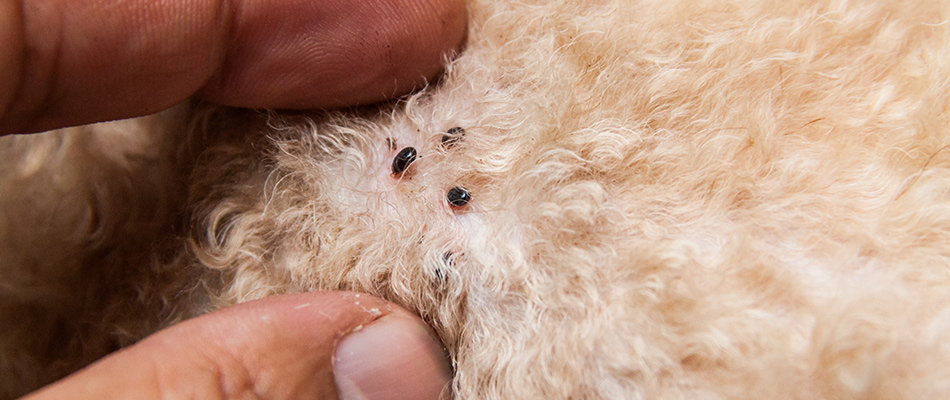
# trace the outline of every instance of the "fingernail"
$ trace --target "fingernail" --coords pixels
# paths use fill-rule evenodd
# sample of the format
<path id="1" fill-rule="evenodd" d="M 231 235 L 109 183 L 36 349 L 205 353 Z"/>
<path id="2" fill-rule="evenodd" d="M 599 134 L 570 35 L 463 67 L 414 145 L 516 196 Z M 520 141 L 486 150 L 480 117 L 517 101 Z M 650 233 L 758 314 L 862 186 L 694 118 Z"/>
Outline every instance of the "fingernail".
<path id="1" fill-rule="evenodd" d="M 431 336 L 421 321 L 397 314 L 386 316 L 345 337 L 337 347 L 334 357 L 334 376 L 340 399 L 345 400 L 448 399 L 451 394 L 451 369 L 441 344 Z"/>

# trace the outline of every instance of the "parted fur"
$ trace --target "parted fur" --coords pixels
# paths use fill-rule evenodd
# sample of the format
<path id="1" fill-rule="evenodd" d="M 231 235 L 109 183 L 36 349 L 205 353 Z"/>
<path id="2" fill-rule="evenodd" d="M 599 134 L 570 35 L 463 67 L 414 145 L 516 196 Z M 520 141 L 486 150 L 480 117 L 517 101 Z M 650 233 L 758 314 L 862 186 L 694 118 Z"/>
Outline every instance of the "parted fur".
<path id="1" fill-rule="evenodd" d="M 240 111 L 198 106 L 191 115 L 190 144 L 220 137 L 194 159 L 193 173 L 183 180 L 173 168 L 161 173 L 169 188 L 189 187 L 187 198 L 163 207 L 180 211 L 188 227 L 169 239 L 143 275 L 141 303 L 164 305 L 148 322 L 111 317 L 109 324 L 155 326 L 223 306 L 285 292 L 344 289 L 373 293 L 410 308 L 429 322 L 446 345 L 455 365 L 454 392 L 460 398 L 825 399 L 946 398 L 950 391 L 950 3 L 941 0 L 781 1 L 737 0 L 524 2 L 476 0 L 471 3 L 469 42 L 440 80 L 418 94 L 381 108 L 309 114 Z M 392 157 L 407 145 L 417 148 L 419 157 L 404 175 L 391 174 Z M 473 194 L 468 206 L 450 207 L 445 193 L 458 185 Z M 0 237 L 40 237 L 51 233 L 0 224 Z M 443 145 L 441 136 L 455 126 L 466 132 L 455 145 Z M 181 150 L 154 150 L 167 162 L 183 158 Z M 123 204 L 91 203 L 109 214 Z M 17 189 L 6 178 L 3 197 Z"/>

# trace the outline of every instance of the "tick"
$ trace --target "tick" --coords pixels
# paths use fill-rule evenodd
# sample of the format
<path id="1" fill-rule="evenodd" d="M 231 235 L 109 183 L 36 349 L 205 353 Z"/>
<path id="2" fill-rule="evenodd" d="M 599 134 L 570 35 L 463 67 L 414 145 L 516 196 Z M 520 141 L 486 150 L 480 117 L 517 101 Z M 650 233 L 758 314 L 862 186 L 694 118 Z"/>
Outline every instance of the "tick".
<path id="1" fill-rule="evenodd" d="M 461 207 L 466 205 L 470 202 L 472 198 L 470 192 L 464 188 L 460 187 L 454 187 L 449 190 L 446 197 L 450 205 L 454 207 Z"/>
<path id="2" fill-rule="evenodd" d="M 455 257 L 454 253 L 450 252 L 443 253 L 442 261 L 442 265 L 435 267 L 435 273 L 438 279 L 442 281 L 446 280 L 446 272 L 444 268 L 452 267 L 454 264 Z"/>
<path id="3" fill-rule="evenodd" d="M 417 152 L 415 148 L 411 147 L 406 147 L 401 150 L 395 157 L 392 163 L 392 170 L 393 174 L 399 175 L 403 173 L 407 170 L 411 163 L 415 161 L 417 157 Z"/>
<path id="4" fill-rule="evenodd" d="M 449 129 L 446 133 L 442 135 L 441 141 L 442 145 L 446 147 L 450 147 L 456 144 L 465 134 L 465 130 L 460 127 L 454 127 Z"/>

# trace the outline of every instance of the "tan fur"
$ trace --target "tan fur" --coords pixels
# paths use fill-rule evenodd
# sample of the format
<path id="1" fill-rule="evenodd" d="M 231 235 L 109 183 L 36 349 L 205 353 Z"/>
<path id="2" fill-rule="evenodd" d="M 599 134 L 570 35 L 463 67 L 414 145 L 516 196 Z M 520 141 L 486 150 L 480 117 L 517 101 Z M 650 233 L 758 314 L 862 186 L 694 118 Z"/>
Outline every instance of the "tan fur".
<path id="1" fill-rule="evenodd" d="M 478 0 L 471 3 L 469 43 L 438 84 L 389 108 L 310 115 L 260 114 L 202 107 L 193 115 L 193 134 L 217 136 L 220 142 L 202 153 L 190 178 L 188 250 L 157 260 L 155 270 L 205 274 L 211 303 L 192 297 L 155 296 L 177 302 L 180 316 L 269 295 L 306 290 L 347 289 L 371 292 L 409 307 L 433 324 L 456 364 L 455 391 L 459 398 L 829 398 L 947 398 L 950 388 L 950 156 L 950 3 L 943 1 L 612 1 L 558 4 Z M 391 158 L 404 146 L 415 146 L 421 157 L 402 178 L 390 175 Z M 446 191 L 461 184 L 474 195 L 470 205 L 454 211 L 444 200 Z M 458 125 L 467 133 L 452 149 L 439 146 L 441 133 Z"/>
<path id="2" fill-rule="evenodd" d="M 166 286 L 180 287 L 194 275 L 186 271 L 164 271 L 151 268 L 154 256 L 149 254 L 150 244 L 164 239 L 172 231 L 184 193 L 176 160 L 183 126 L 180 121 L 190 115 L 186 107 L 180 107 L 146 118 L 67 129 L 37 135 L 0 137 L 0 398 L 11 398 L 72 371 L 151 332 L 181 312 L 163 299 Z"/>

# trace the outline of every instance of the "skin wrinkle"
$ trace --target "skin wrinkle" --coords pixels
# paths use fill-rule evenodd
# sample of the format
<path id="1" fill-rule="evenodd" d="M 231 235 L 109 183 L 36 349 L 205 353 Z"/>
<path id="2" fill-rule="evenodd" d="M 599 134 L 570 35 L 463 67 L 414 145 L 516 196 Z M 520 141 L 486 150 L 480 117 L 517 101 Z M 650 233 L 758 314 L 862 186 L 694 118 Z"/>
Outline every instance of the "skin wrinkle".
<path id="1" fill-rule="evenodd" d="M 62 38 L 61 23 L 56 23 L 48 27 L 37 27 L 33 20 L 37 13 L 42 14 L 55 13 L 59 10 L 54 7 L 48 7 L 45 1 L 22 1 L 21 5 L 22 19 L 22 31 L 21 42 L 23 47 L 20 78 L 13 95 L 12 101 L 0 118 L 0 135 L 8 130 L 2 127 L 7 124 L 11 114 L 23 121 L 29 121 L 34 119 L 36 115 L 45 113 L 51 98 L 51 80 L 41 80 L 41 76 L 55 76 L 60 59 Z M 32 40 L 39 37 L 48 38 L 56 38 L 55 43 L 38 43 Z M 32 32 L 51 29 L 57 30 L 56 34 L 39 36 Z M 44 64 L 37 55 L 45 53 L 55 56 Z M 55 20 L 62 21 L 62 13 L 60 12 Z M 10 127 L 14 130 L 19 129 L 19 125 Z M 45 20 L 52 19 L 48 17 L 38 19 Z M 55 48 L 53 51 L 43 49 Z"/>
<path id="2" fill-rule="evenodd" d="M 222 370 L 218 369 L 217 368 L 215 376 L 215 382 L 217 383 L 216 387 L 218 388 L 218 393 L 222 394 L 221 398 L 227 398 L 229 391 L 226 382 L 225 375 Z"/>
<path id="3" fill-rule="evenodd" d="M 228 345 L 222 342 L 217 345 L 200 349 L 200 360 L 206 364 L 204 369 L 213 373 L 213 385 L 209 384 L 206 389 L 215 391 L 211 393 L 203 393 L 199 396 L 189 392 L 186 397 L 205 398 L 211 395 L 219 399 L 242 398 L 237 394 L 254 393 L 259 398 L 257 391 L 256 379 L 248 366 L 249 360 L 246 354 L 228 350 Z M 217 323 L 204 326 L 206 336 L 213 337 L 241 337 L 247 335 L 247 324 L 240 324 L 237 329 L 226 324 Z M 174 381 L 178 372 L 174 365 L 166 363 L 158 366 L 165 368 L 156 368 L 159 374 L 167 376 L 169 381 Z M 175 388 L 175 385 L 166 384 L 161 387 Z"/>
<path id="4" fill-rule="evenodd" d="M 240 63 L 230 62 L 229 64 L 228 60 L 241 59 L 242 47 L 233 45 L 245 39 L 242 35 L 243 31 L 240 27 L 250 25 L 255 25 L 253 21 L 244 20 L 244 16 L 249 2 L 229 0 L 232 5 L 232 11 L 229 16 L 230 23 L 233 28 L 229 30 L 226 41 L 229 45 L 225 46 L 227 50 L 224 58 L 218 66 L 217 71 L 214 76 L 209 77 L 198 93 L 207 92 L 222 91 L 229 82 L 236 80 L 233 66 Z M 257 16 L 257 12 L 251 12 L 250 16 Z M 281 29 L 274 33 L 280 33 Z"/>
<path id="5" fill-rule="evenodd" d="M 228 388 L 224 383 L 224 378 L 222 374 L 217 374 L 222 378 L 221 392 L 224 396 L 223 397 L 228 399 L 237 398 L 244 398 L 244 396 L 239 396 L 235 393 L 244 394 L 248 393 L 252 394 L 252 398 L 259 399 L 264 398 L 257 388 L 259 379 L 256 377 L 252 378 L 252 373 L 245 359 L 242 358 L 239 363 L 242 373 L 241 386 Z"/>
<path id="6" fill-rule="evenodd" d="M 159 388 L 168 387 L 164 379 L 164 375 L 159 373 L 160 369 L 160 365 L 155 358 L 147 358 L 145 362 L 149 364 L 150 368 L 145 369 L 152 372 L 142 385 L 143 386 L 154 388 L 152 392 L 157 392 Z"/>
<path id="7" fill-rule="evenodd" d="M 237 23 L 237 17 L 240 12 L 242 4 L 240 0 L 223 0 L 223 5 L 221 14 L 221 20 L 226 22 L 228 27 L 223 36 L 228 44 L 236 42 L 236 31 L 235 27 Z M 216 63 L 218 72 L 223 69 L 226 61 L 232 57 L 232 46 L 227 46 L 222 54 L 221 59 Z M 203 86 L 199 90 L 199 92 L 208 88 L 212 83 L 213 76 L 209 76 L 205 81 Z"/>

